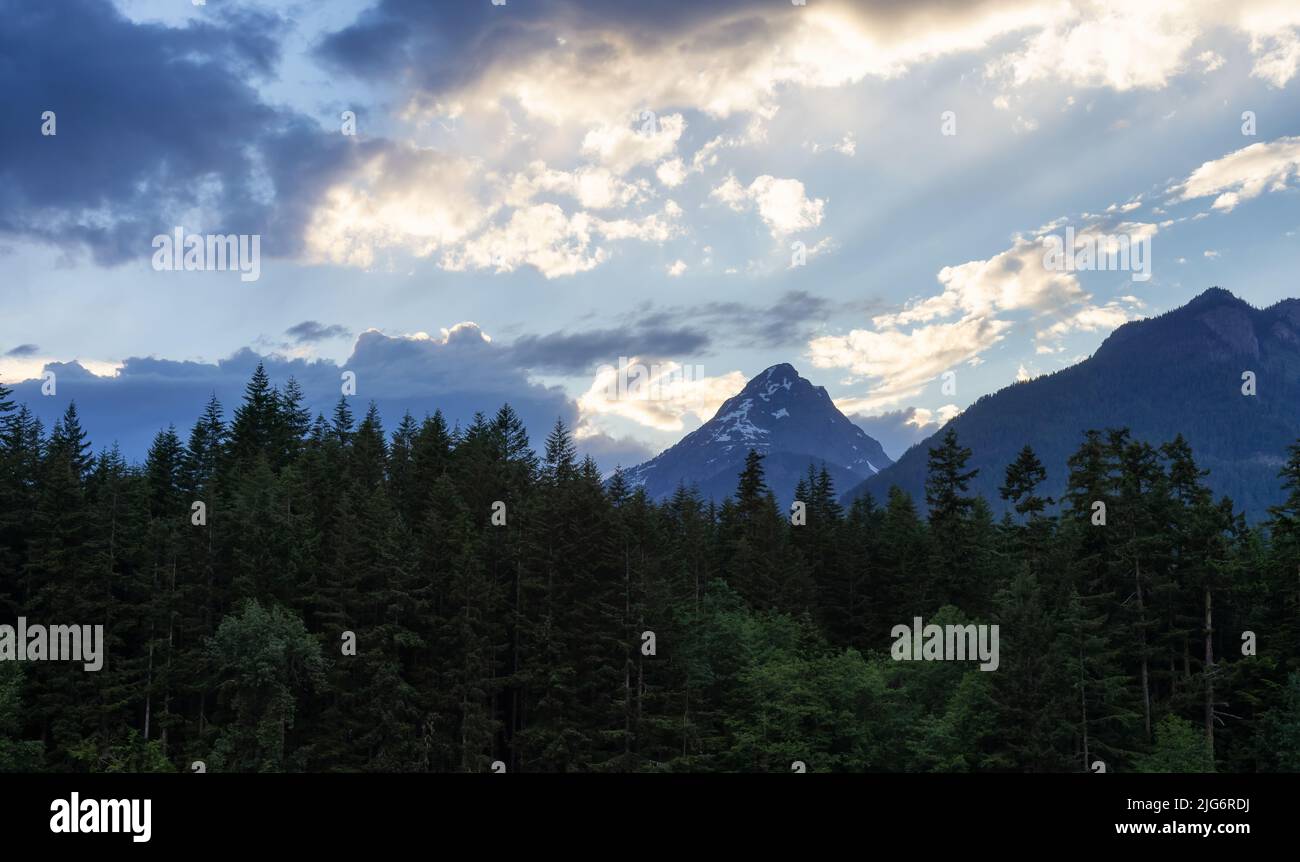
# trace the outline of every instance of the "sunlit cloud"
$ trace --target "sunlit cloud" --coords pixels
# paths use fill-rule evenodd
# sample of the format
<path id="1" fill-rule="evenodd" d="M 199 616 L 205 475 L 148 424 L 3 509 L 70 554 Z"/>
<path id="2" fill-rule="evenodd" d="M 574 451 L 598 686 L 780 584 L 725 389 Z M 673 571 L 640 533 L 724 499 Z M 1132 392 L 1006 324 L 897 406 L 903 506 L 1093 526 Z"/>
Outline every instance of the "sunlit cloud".
<path id="1" fill-rule="evenodd" d="M 869 412 L 896 405 L 919 394 L 928 384 L 955 366 L 977 356 L 1003 339 L 1011 328 L 1011 322 L 985 317 L 969 316 L 952 323 L 940 323 L 917 327 L 905 332 L 895 329 L 877 330 L 855 329 L 843 336 L 824 336 L 813 339 L 808 346 L 808 356 L 816 368 L 846 368 L 856 377 L 871 382 L 870 394 L 850 402 L 853 412 Z"/>
<path id="2" fill-rule="evenodd" d="M 767 175 L 758 176 L 746 188 L 732 175 L 713 190 L 710 195 L 738 213 L 754 208 L 775 238 L 814 228 L 822 222 L 825 203 L 823 199 L 807 197 L 803 182 L 793 179 L 780 179 Z"/>
<path id="3" fill-rule="evenodd" d="M 619 385 L 620 370 L 612 366 L 605 366 L 596 373 L 588 390 L 577 400 L 580 413 L 587 420 L 601 416 L 622 417 L 645 427 L 662 431 L 681 431 L 684 426 L 683 419 L 690 414 L 702 421 L 711 418 L 724 401 L 739 392 L 748 380 L 739 370 L 719 376 L 698 376 L 690 374 L 678 363 L 669 361 L 661 363 L 645 363 L 644 377 Z M 627 366 L 641 365 L 641 360 L 633 356 Z M 625 379 L 632 375 L 624 370 Z"/>
<path id="4" fill-rule="evenodd" d="M 1203 163 L 1184 180 L 1171 189 L 1179 202 L 1210 196 L 1216 196 L 1211 208 L 1224 212 L 1230 212 L 1243 201 L 1253 199 L 1269 191 L 1283 191 L 1300 176 L 1300 136 L 1293 136 L 1249 145 L 1219 158 Z"/>

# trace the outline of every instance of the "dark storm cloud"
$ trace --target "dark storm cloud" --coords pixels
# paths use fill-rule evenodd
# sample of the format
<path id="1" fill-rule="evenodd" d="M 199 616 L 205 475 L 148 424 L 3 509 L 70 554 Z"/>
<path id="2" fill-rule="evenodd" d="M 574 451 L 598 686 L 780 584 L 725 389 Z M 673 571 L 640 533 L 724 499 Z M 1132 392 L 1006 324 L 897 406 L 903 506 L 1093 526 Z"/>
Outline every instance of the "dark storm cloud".
<path id="1" fill-rule="evenodd" d="M 34 344 L 27 343 L 21 344 L 7 351 L 4 355 L 12 357 L 19 357 L 32 356 L 39 352 L 39 347 Z"/>
<path id="2" fill-rule="evenodd" d="M 558 418 L 574 429 L 579 419 L 577 404 L 560 389 L 530 381 L 513 348 L 488 341 L 474 324 L 460 324 L 441 339 L 392 337 L 371 329 L 358 336 L 352 355 L 342 365 L 331 360 L 294 358 L 245 348 L 217 362 L 183 361 L 146 357 L 129 357 L 113 377 L 96 376 L 76 362 L 46 364 L 45 370 L 55 372 L 56 387 L 54 396 L 41 395 L 41 378 L 14 384 L 15 399 L 25 402 L 49 429 L 73 399 L 96 450 L 117 443 L 128 460 L 140 461 L 157 432 L 174 423 L 184 437 L 212 394 L 223 404 L 228 421 L 241 401 L 246 384 L 260 361 L 276 386 L 281 387 L 292 377 L 300 384 L 311 412 L 328 415 L 340 396 L 343 371 L 356 373 L 357 396 L 349 399 L 356 414 L 374 400 L 390 432 L 408 409 L 418 419 L 441 408 L 449 424 L 467 426 L 480 411 L 490 416 L 507 402 L 517 411 L 530 431 L 534 447 L 538 449 Z M 618 465 L 633 466 L 655 454 L 642 442 L 595 433 L 575 441 L 580 455 L 590 454 L 606 473 Z M 560 351 L 550 361 L 563 363 L 579 354 Z M 315 321 L 290 327 L 296 331 Z"/>
<path id="3" fill-rule="evenodd" d="M 338 324 L 326 325 L 314 320 L 307 320 L 288 328 L 284 333 L 292 338 L 297 344 L 310 343 L 337 337 L 345 337 L 351 334 L 347 328 Z"/>
<path id="4" fill-rule="evenodd" d="M 733 346 L 775 348 L 801 346 L 817 333 L 824 322 L 842 315 L 863 315 L 880 308 L 880 303 L 873 300 L 834 301 L 801 290 L 787 292 L 770 304 L 737 302 L 710 302 L 688 307 L 677 306 L 658 308 L 645 304 L 635 312 L 635 319 L 649 329 L 668 329 L 689 322 L 706 327 L 714 342 Z"/>
<path id="5" fill-rule="evenodd" d="M 554 47 L 556 38 L 579 32 L 618 32 L 648 48 L 663 39 L 688 34 L 712 22 L 725 21 L 723 26 L 696 35 L 709 41 L 704 47 L 773 40 L 782 14 L 799 15 L 804 9 L 781 0 L 758 3 L 747 0 L 521 0 L 494 7 L 491 2 L 438 3 L 427 0 L 379 0 L 349 25 L 325 37 L 316 47 L 317 57 L 331 67 L 370 80 L 387 80 L 400 71 L 415 88 L 434 93 L 470 82 L 498 57 L 517 57 Z M 846 0 L 832 5 L 851 8 L 872 19 L 884 34 L 898 33 L 984 6 L 994 6 L 1003 0 Z M 579 49 L 593 52 L 588 61 L 596 68 L 606 47 L 598 43 Z"/>
<path id="6" fill-rule="evenodd" d="M 210 225 L 181 225 L 195 232 L 261 234 L 264 254 L 292 255 L 300 245 L 303 223 L 320 191 L 342 173 L 368 145 L 325 132 L 310 119 L 263 102 L 251 82 L 269 76 L 278 61 L 278 44 L 288 24 L 269 13 L 211 7 L 213 13 L 182 28 L 130 21 L 104 0 L 59 0 L 53 4 L 0 0 L 0 76 L 7 104 L 0 114 L 0 233 L 36 238 L 64 246 L 87 246 L 100 264 L 150 257 L 152 237 L 177 225 L 176 215 L 202 205 L 213 215 Z M 56 115 L 56 135 L 42 135 L 42 114 L 50 110 Z"/>
<path id="7" fill-rule="evenodd" d="M 577 31 L 613 30 L 630 33 L 647 42 L 688 29 L 691 25 L 737 11 L 755 8 L 751 0 L 658 0 L 654 3 L 605 0 L 544 0 L 493 6 L 490 2 L 446 4 L 430 3 L 425 0 L 381 0 L 348 26 L 327 36 L 317 48 L 317 56 L 329 65 L 366 79 L 383 79 L 403 69 L 418 88 L 434 91 L 472 81 L 494 57 L 520 55 L 554 46 L 556 36 Z M 767 26 L 758 15 L 732 25 L 751 30 Z"/>
<path id="8" fill-rule="evenodd" d="M 375 400 L 390 431 L 408 409 L 418 418 L 441 408 L 450 423 L 469 424 L 477 410 L 490 415 L 508 401 L 519 413 L 539 444 L 558 417 L 572 428 L 577 419 L 577 406 L 559 389 L 532 383 L 514 363 L 506 349 L 484 340 L 476 328 L 464 325 L 452 332 L 446 341 L 388 337 L 374 330 L 361 334 L 347 363 L 259 354 L 247 347 L 216 363 L 134 357 L 126 360 L 114 377 L 96 377 L 76 363 L 51 363 L 45 367 L 57 374 L 55 396 L 41 396 L 39 378 L 17 384 L 14 391 L 48 426 L 65 410 L 69 400 L 75 400 L 93 444 L 99 448 L 118 442 L 128 459 L 141 459 L 155 433 L 173 423 L 185 434 L 213 392 L 224 405 L 228 419 L 241 401 L 245 385 L 259 362 L 263 362 L 274 383 L 280 387 L 292 376 L 300 383 L 312 411 L 328 414 L 340 395 L 343 370 L 356 373 L 357 397 L 350 399 L 356 412 Z"/>
<path id="9" fill-rule="evenodd" d="M 333 66 L 346 69 L 360 77 L 373 79 L 384 78 L 402 69 L 409 59 L 406 52 L 411 36 L 410 24 L 394 16 L 390 17 L 381 10 L 364 12 L 353 24 L 326 37 L 316 50 L 318 58 Z"/>
<path id="10" fill-rule="evenodd" d="M 603 364 L 615 365 L 620 357 L 636 356 L 646 360 L 672 359 L 685 363 L 708 349 L 710 340 L 706 333 L 686 328 L 650 326 L 594 330 L 582 332 L 557 332 L 542 336 L 528 335 L 517 338 L 510 347 L 511 356 L 519 366 L 539 373 L 590 374 Z"/>

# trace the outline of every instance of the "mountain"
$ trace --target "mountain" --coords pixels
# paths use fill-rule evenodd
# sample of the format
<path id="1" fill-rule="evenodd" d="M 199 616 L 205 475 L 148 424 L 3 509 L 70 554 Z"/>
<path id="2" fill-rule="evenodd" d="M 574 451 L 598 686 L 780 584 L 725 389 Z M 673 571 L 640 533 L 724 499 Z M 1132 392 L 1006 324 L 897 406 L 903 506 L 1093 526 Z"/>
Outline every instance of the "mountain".
<path id="1" fill-rule="evenodd" d="M 1134 438 L 1157 446 L 1181 433 L 1192 447 L 1198 466 L 1211 471 L 1205 482 L 1219 495 L 1227 495 L 1252 521 L 1266 517 L 1267 507 L 1283 499 L 1277 472 L 1300 433 L 1300 299 L 1287 299 L 1260 311 L 1224 289 L 1211 288 L 1182 307 L 1154 318 L 1126 323 L 1114 331 L 1088 360 L 1053 374 L 1018 383 L 982 398 L 946 425 L 956 431 L 961 444 L 973 451 L 969 466 L 980 469 L 970 488 L 985 497 L 999 514 L 1005 507 L 997 492 L 1008 465 L 1026 443 L 1032 446 L 1049 474 L 1040 492 L 1058 499 L 1066 484 L 1068 457 L 1080 446 L 1084 430 L 1129 427 Z M 880 502 L 894 484 L 912 494 L 918 505 L 923 506 L 928 449 L 944 430 L 908 450 L 891 468 L 867 479 L 844 495 L 846 502 L 868 491 Z M 1243 375 L 1247 370 L 1255 373 L 1256 395 L 1243 395 Z"/>
<path id="2" fill-rule="evenodd" d="M 719 501 L 734 494 L 747 453 L 751 448 L 766 456 L 763 463 L 767 483 L 782 505 L 791 502 L 796 484 L 806 474 L 809 464 L 825 465 L 838 489 L 848 489 L 892 463 L 878 443 L 838 411 L 824 387 L 814 386 L 787 363 L 770 367 L 750 380 L 740 393 L 726 401 L 710 420 L 653 459 L 624 472 L 630 486 L 642 486 L 654 500 L 671 496 L 681 484 L 697 486 L 703 498 Z"/>

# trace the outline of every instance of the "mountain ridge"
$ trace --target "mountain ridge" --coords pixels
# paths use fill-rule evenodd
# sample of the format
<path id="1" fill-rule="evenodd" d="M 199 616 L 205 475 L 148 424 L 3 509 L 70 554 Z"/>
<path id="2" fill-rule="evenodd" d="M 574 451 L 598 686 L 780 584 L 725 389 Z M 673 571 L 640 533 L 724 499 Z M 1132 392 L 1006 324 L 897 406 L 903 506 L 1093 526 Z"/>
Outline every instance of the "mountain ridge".
<path id="1" fill-rule="evenodd" d="M 782 503 L 793 499 L 794 484 L 806 474 L 808 465 L 825 466 L 838 488 L 844 489 L 892 464 L 880 444 L 838 410 L 824 387 L 813 385 L 787 361 L 770 366 L 751 378 L 740 392 L 724 401 L 711 419 L 653 458 L 622 472 L 630 487 L 643 487 L 653 499 L 665 499 L 683 485 L 696 487 L 704 498 L 720 501 L 733 493 L 746 455 L 751 448 L 763 455 L 767 483 Z"/>
<path id="2" fill-rule="evenodd" d="M 1254 520 L 1282 498 L 1276 471 L 1286 457 L 1286 447 L 1300 435 L 1300 300 L 1288 298 L 1260 310 L 1223 288 L 1212 287 L 1178 308 L 1150 318 L 1127 322 L 1112 332 L 1090 357 L 1070 367 L 986 394 L 924 441 L 910 448 L 888 469 L 870 477 L 841 496 L 846 503 L 867 492 L 881 501 L 893 484 L 908 492 L 923 509 L 927 450 L 949 426 L 973 453 L 969 466 L 980 470 L 970 489 L 984 496 L 997 512 L 1006 509 L 997 492 L 1006 467 L 1024 444 L 1032 445 L 1049 473 L 1042 493 L 1058 498 L 1066 482 L 1066 461 L 1089 428 L 1129 427 L 1133 437 L 1158 446 L 1181 433 L 1192 446 L 1198 465 L 1211 471 L 1206 481 L 1214 493 L 1227 495 Z M 1256 374 L 1256 395 L 1242 395 L 1243 372 Z"/>

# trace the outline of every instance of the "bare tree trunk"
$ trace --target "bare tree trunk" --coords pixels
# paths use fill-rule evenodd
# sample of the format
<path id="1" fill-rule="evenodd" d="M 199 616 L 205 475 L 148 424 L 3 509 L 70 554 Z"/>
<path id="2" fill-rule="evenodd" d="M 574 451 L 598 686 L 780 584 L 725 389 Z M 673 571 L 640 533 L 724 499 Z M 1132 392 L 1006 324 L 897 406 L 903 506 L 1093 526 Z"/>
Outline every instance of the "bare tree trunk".
<path id="1" fill-rule="evenodd" d="M 681 730 L 682 750 L 682 758 L 687 757 L 687 729 L 689 721 L 689 712 L 690 690 L 688 685 L 684 693 L 684 697 L 683 714 Z"/>
<path id="2" fill-rule="evenodd" d="M 638 678 L 636 690 L 636 724 L 638 736 L 638 751 L 640 739 L 639 733 L 642 727 L 644 684 L 644 654 L 639 652 L 636 657 L 637 663 L 637 674 Z M 645 577 L 646 565 L 643 551 L 641 557 L 641 595 L 644 602 L 647 593 L 645 585 Z M 644 630 L 644 618 L 640 618 L 638 628 Z M 644 614 L 644 603 L 641 609 Z"/>
<path id="3" fill-rule="evenodd" d="M 515 603 L 515 641 L 512 656 L 512 670 L 515 683 L 512 689 L 513 708 L 512 719 L 514 727 L 511 737 L 512 770 L 518 771 L 520 762 L 519 756 L 518 735 L 524 728 L 523 710 L 527 699 L 522 697 L 518 680 L 519 670 L 519 662 L 522 634 L 522 600 L 520 571 L 523 562 L 516 562 L 514 583 Z"/>
<path id="4" fill-rule="evenodd" d="M 112 630 L 112 610 L 113 606 L 112 595 L 112 579 L 115 568 L 116 556 L 116 547 L 117 495 L 115 491 L 112 501 L 112 513 L 110 533 L 108 568 L 105 584 L 105 631 Z M 101 729 L 105 729 L 103 716 L 107 715 L 107 710 L 101 710 Z"/>
<path id="5" fill-rule="evenodd" d="M 1087 713 L 1086 684 L 1082 641 L 1080 647 L 1080 660 L 1079 664 L 1080 676 L 1081 704 L 1083 749 L 1083 772 L 1089 772 L 1091 768 L 1089 750 L 1088 721 Z"/>
<path id="6" fill-rule="evenodd" d="M 1140 563 L 1135 562 L 1135 579 L 1138 604 L 1141 656 L 1141 682 L 1143 695 L 1145 732 L 1147 740 L 1151 740 L 1151 704 L 1149 682 L 1147 643 L 1145 624 L 1144 602 L 1140 571 Z"/>
<path id="7" fill-rule="evenodd" d="M 210 636 L 214 633 L 212 626 L 212 607 L 214 600 L 213 573 L 214 569 L 212 562 L 214 524 L 210 523 L 206 528 L 208 543 L 206 565 L 206 593 L 204 605 L 204 630 L 206 635 Z M 201 739 L 206 729 L 206 698 L 207 692 L 206 687 L 200 691 L 199 725 L 199 735 Z M 215 505 L 214 510 L 210 515 L 210 521 L 215 519 Z"/>
<path id="8" fill-rule="evenodd" d="M 146 742 L 150 737 L 152 682 L 154 643 L 154 624 L 151 613 L 147 668 L 146 677 L 146 694 L 145 713 L 143 727 L 143 737 Z M 155 597 L 157 593 L 157 569 L 155 565 L 153 583 Z"/>
<path id="9" fill-rule="evenodd" d="M 624 770 L 629 768 L 631 746 L 630 741 L 632 731 L 631 674 L 631 645 L 625 635 L 624 690 L 624 717 L 625 729 L 623 742 L 624 752 Z M 630 621 L 630 562 L 627 549 L 625 544 L 624 554 L 625 568 L 625 598 L 624 631 L 627 632 L 627 626 Z"/>
<path id="10" fill-rule="evenodd" d="M 168 647 L 165 666 L 165 678 L 163 698 L 164 717 L 170 714 L 170 670 L 174 636 L 174 608 L 176 577 L 176 562 L 173 556 L 169 596 L 169 613 L 167 643 Z M 165 756 L 167 750 L 168 728 L 164 727 L 161 732 L 160 737 L 162 748 Z"/>
<path id="11" fill-rule="evenodd" d="M 1205 699 L 1204 703 L 1206 740 L 1212 758 L 1214 750 L 1214 731 L 1213 727 L 1214 709 L 1213 671 L 1212 618 L 1212 592 L 1207 584 L 1204 594 L 1204 645 Z"/>
<path id="12" fill-rule="evenodd" d="M 145 711 L 143 727 L 143 739 L 148 742 L 150 736 L 151 702 L 152 675 L 153 659 L 152 626 L 151 627 L 151 640 L 148 652 L 148 664 L 146 678 L 146 696 Z"/>

